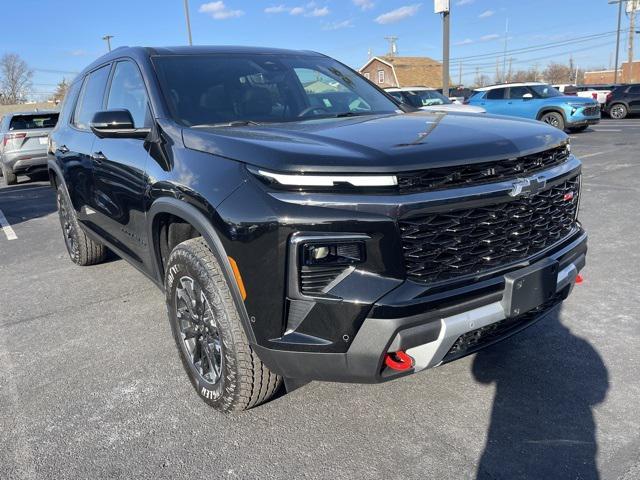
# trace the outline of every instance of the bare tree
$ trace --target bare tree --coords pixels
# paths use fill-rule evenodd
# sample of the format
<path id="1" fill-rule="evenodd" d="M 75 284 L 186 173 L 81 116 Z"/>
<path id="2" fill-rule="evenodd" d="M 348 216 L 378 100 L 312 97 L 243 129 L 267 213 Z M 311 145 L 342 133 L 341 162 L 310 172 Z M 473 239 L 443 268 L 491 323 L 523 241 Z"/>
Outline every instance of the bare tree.
<path id="1" fill-rule="evenodd" d="M 1 101 L 5 104 L 13 104 L 18 103 L 24 99 L 31 88 L 31 81 L 33 72 L 22 58 L 16 54 L 9 53 L 2 56 L 0 60 L 0 79 Z"/>
<path id="2" fill-rule="evenodd" d="M 69 87 L 69 83 L 63 78 L 61 82 L 59 82 L 53 95 L 51 99 L 57 104 L 63 101 L 68 91 Z"/>
<path id="3" fill-rule="evenodd" d="M 538 80 L 538 73 L 533 67 L 528 70 L 519 70 L 515 72 L 512 76 L 512 82 L 532 82 Z"/>
<path id="4" fill-rule="evenodd" d="M 575 72 L 572 71 L 569 66 L 560 64 L 559 63 L 551 62 L 544 71 L 543 74 L 544 79 L 549 83 L 554 84 L 573 83 L 572 73 L 575 75 Z"/>
<path id="5" fill-rule="evenodd" d="M 490 77 L 484 74 L 477 73 L 474 80 L 475 87 L 482 87 L 490 84 L 491 82 Z"/>

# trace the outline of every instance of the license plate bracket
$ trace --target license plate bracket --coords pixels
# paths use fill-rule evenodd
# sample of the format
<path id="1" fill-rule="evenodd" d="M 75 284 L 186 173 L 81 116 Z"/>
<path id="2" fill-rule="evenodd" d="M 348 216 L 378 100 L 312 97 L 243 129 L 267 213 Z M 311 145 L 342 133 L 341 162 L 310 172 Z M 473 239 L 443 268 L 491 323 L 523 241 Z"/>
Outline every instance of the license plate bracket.
<path id="1" fill-rule="evenodd" d="M 506 317 L 511 318 L 521 315 L 543 304 L 553 297 L 556 292 L 557 284 L 558 266 L 558 262 L 552 259 L 546 259 L 535 264 L 505 275 L 505 287 L 503 295 L 502 304 Z"/>

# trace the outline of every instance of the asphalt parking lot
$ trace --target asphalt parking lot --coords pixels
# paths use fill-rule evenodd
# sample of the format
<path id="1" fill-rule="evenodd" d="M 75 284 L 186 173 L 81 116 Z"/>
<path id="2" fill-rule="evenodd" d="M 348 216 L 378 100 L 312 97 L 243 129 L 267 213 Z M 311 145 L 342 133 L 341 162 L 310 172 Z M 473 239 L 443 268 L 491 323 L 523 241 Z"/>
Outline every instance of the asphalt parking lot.
<path id="1" fill-rule="evenodd" d="M 0 188 L 0 207 L 12 229 L 0 230 L 0 479 L 155 478 L 341 478 L 640 479 L 640 310 L 637 291 L 640 280 L 640 118 L 620 121 L 607 120 L 572 139 L 574 152 L 584 160 L 581 218 L 591 237 L 585 279 L 558 313 L 506 341 L 457 362 L 382 385 L 311 384 L 243 414 L 224 416 L 201 403 L 183 371 L 172 341 L 161 292 L 131 266 L 116 258 L 95 267 L 78 268 L 68 260 L 55 208 L 54 193 L 46 182 L 23 179 L 18 186 Z"/>

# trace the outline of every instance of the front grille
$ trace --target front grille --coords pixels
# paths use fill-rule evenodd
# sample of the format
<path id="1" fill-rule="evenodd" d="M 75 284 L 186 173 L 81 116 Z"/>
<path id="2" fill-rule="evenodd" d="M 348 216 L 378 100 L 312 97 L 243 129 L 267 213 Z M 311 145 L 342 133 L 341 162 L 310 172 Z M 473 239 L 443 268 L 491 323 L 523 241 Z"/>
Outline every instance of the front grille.
<path id="1" fill-rule="evenodd" d="M 583 109 L 583 115 L 588 116 L 595 116 L 599 114 L 600 112 L 600 107 L 598 106 L 595 106 L 591 107 L 587 107 Z"/>
<path id="2" fill-rule="evenodd" d="M 474 208 L 442 212 L 401 220 L 400 225 L 406 271 L 409 278 L 416 281 L 431 283 L 462 276 L 482 273 L 523 260 L 551 246 L 569 234 L 574 227 L 577 212 L 580 180 L 577 176 L 542 192 L 506 202 Z"/>
<path id="3" fill-rule="evenodd" d="M 496 161 L 462 165 L 411 172 L 402 173 L 397 176 L 399 192 L 404 193 L 424 192 L 457 187 L 464 187 L 492 182 L 502 181 L 530 175 L 565 162 L 569 156 L 569 151 L 564 145 L 546 151 L 521 157 Z"/>
<path id="4" fill-rule="evenodd" d="M 300 277 L 300 291 L 303 295 L 316 296 L 323 295 L 327 286 L 337 278 L 348 266 L 343 265 L 339 266 L 326 267 L 314 266 L 302 266 L 300 272 L 299 279 Z"/>

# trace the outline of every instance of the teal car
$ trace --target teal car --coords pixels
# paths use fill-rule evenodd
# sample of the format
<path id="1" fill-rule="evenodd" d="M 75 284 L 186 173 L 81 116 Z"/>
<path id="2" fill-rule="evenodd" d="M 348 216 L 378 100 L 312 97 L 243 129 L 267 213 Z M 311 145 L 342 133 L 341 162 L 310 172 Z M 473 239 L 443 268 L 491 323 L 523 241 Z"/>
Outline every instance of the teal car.
<path id="1" fill-rule="evenodd" d="M 495 85 L 477 89 L 469 99 L 468 104 L 479 106 L 485 109 L 487 113 L 533 119 L 542 121 L 560 129 L 575 132 L 584 130 L 590 125 L 599 123 L 601 117 L 600 106 L 594 99 L 565 95 L 548 84 L 533 82 Z"/>

